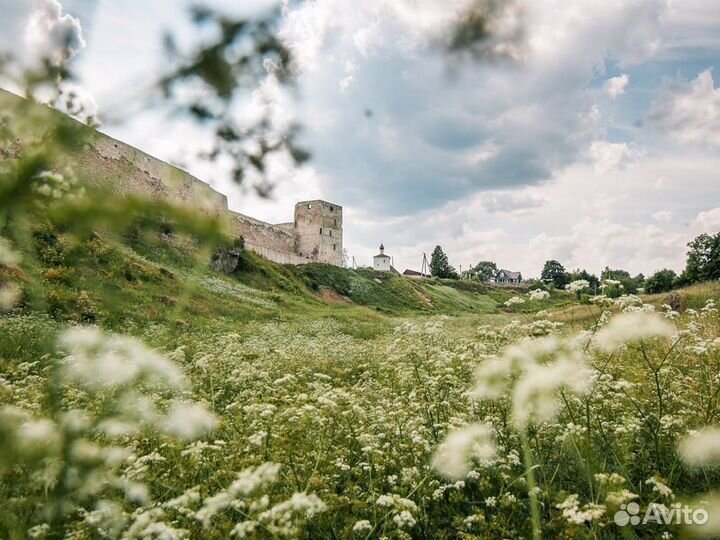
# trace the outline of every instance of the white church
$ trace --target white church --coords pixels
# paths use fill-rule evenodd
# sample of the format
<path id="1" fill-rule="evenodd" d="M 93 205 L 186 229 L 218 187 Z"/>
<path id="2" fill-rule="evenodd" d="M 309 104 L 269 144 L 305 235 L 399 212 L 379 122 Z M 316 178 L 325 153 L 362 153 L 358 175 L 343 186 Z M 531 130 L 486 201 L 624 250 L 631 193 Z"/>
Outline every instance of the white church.
<path id="1" fill-rule="evenodd" d="M 385 272 L 389 272 L 393 270 L 391 262 L 392 258 L 384 253 L 384 246 L 382 241 L 379 248 L 381 252 L 373 257 L 373 267 L 375 271 Z"/>

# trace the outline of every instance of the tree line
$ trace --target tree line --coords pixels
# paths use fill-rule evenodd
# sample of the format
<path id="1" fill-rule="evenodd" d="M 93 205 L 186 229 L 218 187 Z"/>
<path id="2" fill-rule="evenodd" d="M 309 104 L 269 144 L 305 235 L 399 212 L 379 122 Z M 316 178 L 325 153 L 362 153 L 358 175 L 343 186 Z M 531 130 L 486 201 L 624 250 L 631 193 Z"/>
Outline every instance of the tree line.
<path id="1" fill-rule="evenodd" d="M 634 294 L 639 292 L 660 293 L 695 283 L 720 279 L 720 232 L 713 234 L 701 234 L 687 244 L 688 248 L 686 267 L 679 275 L 672 269 L 665 268 L 657 271 L 647 278 L 642 273 L 632 276 L 627 270 L 604 267 L 599 277 L 583 269 L 569 271 L 557 260 L 546 260 L 539 280 L 546 285 L 561 289 L 566 288 L 571 282 L 587 281 L 586 291 L 596 293 L 602 291 L 611 296 L 623 293 Z M 434 248 L 429 265 L 432 277 L 452 279 L 471 279 L 483 282 L 490 282 L 499 270 L 494 261 L 481 261 L 460 274 L 450 263 L 447 255 L 439 245 Z"/>

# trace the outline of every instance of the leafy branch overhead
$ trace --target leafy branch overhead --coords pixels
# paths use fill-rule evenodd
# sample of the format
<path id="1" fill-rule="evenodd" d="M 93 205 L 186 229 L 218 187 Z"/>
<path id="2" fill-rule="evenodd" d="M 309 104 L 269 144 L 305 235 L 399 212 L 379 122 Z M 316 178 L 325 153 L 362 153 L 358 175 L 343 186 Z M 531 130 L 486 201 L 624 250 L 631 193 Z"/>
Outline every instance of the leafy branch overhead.
<path id="1" fill-rule="evenodd" d="M 276 9 L 257 19 L 233 19 L 204 6 L 196 6 L 191 11 L 192 22 L 198 27 L 198 33 L 213 32 L 218 36 L 212 43 L 202 45 L 189 53 L 182 51 L 171 34 L 165 36 L 165 49 L 173 68 L 160 80 L 160 87 L 166 100 L 172 104 L 176 112 L 187 114 L 202 125 L 210 126 L 214 133 L 214 143 L 210 151 L 201 153 L 199 157 L 214 161 L 231 158 L 233 179 L 240 184 L 249 177 L 248 171 L 254 171 L 256 179 L 253 186 L 260 195 L 268 196 L 273 186 L 265 176 L 268 158 L 273 154 L 285 153 L 298 165 L 310 159 L 310 153 L 296 143 L 300 128 L 296 123 L 278 127 L 266 105 L 257 119 L 240 118 L 237 112 L 237 99 L 249 89 L 255 88 L 269 76 L 286 88 L 293 85 L 291 52 L 276 35 L 281 13 Z"/>

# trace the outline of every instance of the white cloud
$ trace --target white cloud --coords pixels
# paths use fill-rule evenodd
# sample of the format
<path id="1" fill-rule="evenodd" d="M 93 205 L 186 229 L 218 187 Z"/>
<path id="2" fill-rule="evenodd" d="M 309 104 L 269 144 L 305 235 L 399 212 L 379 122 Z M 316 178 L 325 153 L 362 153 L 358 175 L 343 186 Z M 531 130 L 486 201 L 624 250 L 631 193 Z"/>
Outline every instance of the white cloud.
<path id="1" fill-rule="evenodd" d="M 672 212 L 665 210 L 661 210 L 652 214 L 651 216 L 655 221 L 660 222 L 668 222 L 672 220 L 673 214 Z"/>
<path id="2" fill-rule="evenodd" d="M 622 75 L 610 78 L 605 83 L 604 87 L 608 94 L 613 98 L 615 98 L 619 95 L 625 93 L 625 89 L 629 82 L 629 76 L 626 74 L 622 74 Z"/>
<path id="3" fill-rule="evenodd" d="M 480 194 L 479 198 L 481 206 L 490 213 L 523 213 L 531 209 L 540 207 L 548 201 L 539 196 L 530 193 L 514 192 L 485 192 Z"/>
<path id="4" fill-rule="evenodd" d="M 711 69 L 707 69 L 699 74 L 693 81 L 685 83 L 677 82 L 667 87 L 658 97 L 653 104 L 648 116 L 650 121 L 676 139 L 685 142 L 708 143 L 715 145 L 720 145 L 720 88 L 715 88 Z"/>
<path id="5" fill-rule="evenodd" d="M 591 143 L 588 153 L 596 171 L 601 173 L 610 171 L 618 168 L 622 166 L 634 155 L 626 143 L 611 143 L 607 141 L 597 140 Z"/>
<path id="6" fill-rule="evenodd" d="M 698 232 L 714 234 L 720 232 L 720 207 L 709 210 L 700 212 L 694 220 L 694 224 L 697 228 Z"/>
<path id="7" fill-rule="evenodd" d="M 653 52 L 651 46 L 664 6 L 664 0 L 602 3 L 590 9 L 551 0 L 519 4 L 494 22 L 507 42 L 506 51 L 519 47 L 515 63 L 454 62 L 436 48 L 440 37 L 456 20 L 469 0 L 442 2 L 416 2 L 408 0 L 372 0 L 360 3 L 349 0 L 318 0 L 289 6 L 281 33 L 300 61 L 298 86 L 305 99 L 299 104 L 298 119 L 306 128 L 307 144 L 312 148 L 315 167 L 332 182 L 324 186 L 327 196 L 355 206 L 379 205 L 399 211 L 428 209 L 482 190 L 499 190 L 534 185 L 552 178 L 558 171 L 580 158 L 593 140 L 602 137 L 604 118 L 587 87 L 604 69 L 607 56 L 625 65 Z M 601 166 L 621 166 L 631 155 L 631 147 L 616 147 L 627 154 Z M 523 22 L 526 39 L 518 44 L 514 27 Z M 606 153 L 600 161 L 614 156 Z"/>
<path id="8" fill-rule="evenodd" d="M 62 81 L 58 87 L 58 95 L 52 101 L 52 106 L 56 109 L 83 122 L 89 123 L 90 122 L 97 123 L 98 107 L 96 102 L 92 95 L 83 87 L 77 83 Z"/>
<path id="9" fill-rule="evenodd" d="M 29 17 L 25 30 L 25 42 L 32 55 L 38 60 L 45 58 L 57 65 L 63 64 L 69 61 L 81 50 L 86 46 L 80 22 L 77 18 L 63 12 L 63 7 L 58 0 L 33 0 L 33 10 Z"/>

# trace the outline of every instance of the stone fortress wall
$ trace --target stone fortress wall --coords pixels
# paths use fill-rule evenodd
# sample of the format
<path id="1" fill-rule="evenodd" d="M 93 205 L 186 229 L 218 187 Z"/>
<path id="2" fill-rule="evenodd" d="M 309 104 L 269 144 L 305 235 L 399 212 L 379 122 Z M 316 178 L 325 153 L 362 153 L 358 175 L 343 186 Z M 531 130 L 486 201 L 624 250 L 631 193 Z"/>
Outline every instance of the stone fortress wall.
<path id="1" fill-rule="evenodd" d="M 244 237 L 246 247 L 275 262 L 282 264 L 302 264 L 310 262 L 322 262 L 342 266 L 342 207 L 323 201 L 306 201 L 296 204 L 293 223 L 272 224 L 229 210 L 227 197 L 185 171 L 153 157 L 129 145 L 98 132 L 96 137 L 73 159 L 73 167 L 80 176 L 91 180 L 119 196 L 134 194 L 163 199 L 175 204 L 184 204 L 223 221 L 232 235 Z M 21 98 L 0 90 L 0 113 L 11 113 Z M 41 136 L 43 126 L 35 125 L 28 136 Z"/>

